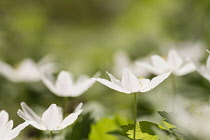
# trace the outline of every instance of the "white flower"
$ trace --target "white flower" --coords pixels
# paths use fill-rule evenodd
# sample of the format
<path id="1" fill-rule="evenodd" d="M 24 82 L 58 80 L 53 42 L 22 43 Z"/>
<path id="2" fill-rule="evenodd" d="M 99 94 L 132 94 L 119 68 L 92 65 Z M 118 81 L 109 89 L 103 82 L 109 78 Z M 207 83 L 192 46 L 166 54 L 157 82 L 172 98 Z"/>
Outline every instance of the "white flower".
<path id="1" fill-rule="evenodd" d="M 206 47 L 202 42 L 185 42 L 183 43 L 178 44 L 174 47 L 176 47 L 179 55 L 187 60 L 190 60 L 197 61 L 203 58 L 204 54 L 204 53 L 203 49 L 204 51 Z"/>
<path id="2" fill-rule="evenodd" d="M 170 50 L 167 58 L 165 60 L 163 57 L 156 55 L 151 56 L 151 62 L 152 64 L 145 63 L 141 62 L 138 63 L 139 67 L 143 67 L 147 69 L 149 71 L 157 75 L 165 73 L 170 71 L 174 72 L 172 73 L 178 76 L 181 76 L 189 73 L 195 71 L 195 67 L 193 63 L 194 62 L 189 61 L 185 62 L 185 60 L 181 58 L 175 50 Z"/>
<path id="3" fill-rule="evenodd" d="M 107 72 L 111 80 L 112 81 L 109 81 L 105 79 L 97 78 L 92 78 L 103 84 L 107 86 L 112 89 L 116 90 L 120 92 L 123 92 L 128 94 L 136 92 L 146 92 L 154 88 L 169 76 L 171 72 L 166 73 L 158 76 L 154 78 L 150 81 L 149 79 L 144 79 L 143 77 L 139 79 L 135 77 L 135 76 L 130 70 L 126 69 L 124 69 L 123 72 L 122 79 L 121 81 L 117 79 L 112 75 Z"/>
<path id="4" fill-rule="evenodd" d="M 205 78 L 210 82 L 210 55 L 209 55 L 206 63 L 206 67 L 205 65 L 203 65 L 199 67 L 197 67 L 197 70 L 200 74 L 201 75 Z"/>
<path id="5" fill-rule="evenodd" d="M 142 75 L 140 76 L 145 76 L 145 77 L 149 75 L 150 74 L 147 70 L 142 68 L 136 67 L 136 62 L 132 62 L 129 57 L 127 53 L 123 51 L 121 51 L 117 52 L 114 56 L 114 62 L 113 71 L 116 76 L 119 77 L 122 75 L 122 70 L 125 68 L 129 68 L 135 75 L 139 76 Z M 146 59 L 142 60 L 140 61 L 145 61 Z"/>
<path id="6" fill-rule="evenodd" d="M 36 128 L 42 130 L 47 130 L 51 131 L 55 130 L 59 130 L 63 129 L 68 126 L 72 124 L 78 117 L 82 111 L 84 109 L 81 109 L 82 105 L 82 103 L 80 103 L 73 113 L 72 113 L 69 115 L 63 120 L 63 114 L 62 109 L 55 104 L 52 104 L 43 114 L 41 119 L 30 107 L 28 107 L 23 101 L 21 104 L 22 110 L 19 109 L 17 113 L 22 118 L 27 122 Z"/>
<path id="7" fill-rule="evenodd" d="M 210 106 L 208 105 L 204 105 L 199 107 L 193 108 L 191 106 L 191 110 L 187 109 L 186 110 L 184 106 L 182 106 L 182 103 L 178 103 L 176 107 L 176 111 L 173 115 L 174 120 L 173 120 L 178 127 L 182 129 L 179 130 L 181 130 L 188 133 L 190 136 L 194 136 L 199 138 L 200 139 L 208 139 L 210 136 L 210 132 L 209 134 L 210 128 L 210 124 L 209 126 L 210 118 Z"/>
<path id="8" fill-rule="evenodd" d="M 63 97 L 75 97 L 79 96 L 85 92 L 87 90 L 93 85 L 95 81 L 90 78 L 89 77 L 85 75 L 81 75 L 77 80 L 75 83 L 73 80 L 73 76 L 72 74 L 65 71 L 61 71 L 58 76 L 56 82 L 51 75 L 42 75 L 42 80 L 44 84 L 48 87 L 50 91 L 54 93 L 55 95 Z"/>
<path id="9" fill-rule="evenodd" d="M 9 117 L 8 113 L 4 110 L 3 110 L 1 111 L 0 112 L 0 126 L 6 124 L 8 122 L 9 118 Z"/>
<path id="10" fill-rule="evenodd" d="M 55 64 L 51 62 L 47 62 L 46 57 L 45 58 L 40 61 L 40 62 L 36 64 L 32 59 L 24 59 L 16 69 L 6 63 L 2 61 L 0 61 L 0 74 L 9 80 L 13 82 L 36 82 L 41 80 L 41 72 L 47 71 L 48 72 L 53 72 L 55 69 Z"/>
<path id="11" fill-rule="evenodd" d="M 21 124 L 16 127 L 17 128 L 12 129 L 13 125 L 13 121 L 12 120 L 8 121 L 9 117 L 9 116 L 7 112 L 3 110 L 3 111 L 0 112 L 0 140 L 11 140 L 18 136 L 18 135 L 22 129 L 23 130 L 26 126 L 30 125 L 26 122 Z"/>

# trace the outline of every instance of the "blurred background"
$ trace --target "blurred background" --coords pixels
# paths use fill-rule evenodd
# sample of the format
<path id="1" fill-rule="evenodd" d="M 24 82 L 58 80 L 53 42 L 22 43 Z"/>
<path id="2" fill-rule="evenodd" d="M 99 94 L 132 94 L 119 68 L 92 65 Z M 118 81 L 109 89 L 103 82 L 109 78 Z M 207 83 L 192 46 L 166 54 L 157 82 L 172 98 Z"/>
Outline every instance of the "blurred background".
<path id="1" fill-rule="evenodd" d="M 49 54 L 54 56 L 58 66 L 58 71 L 65 70 L 75 73 L 75 78 L 81 74 L 86 74 L 92 77 L 97 71 L 101 71 L 101 77 L 108 78 L 104 71 L 114 72 L 113 67 L 115 64 L 115 54 L 120 51 L 125 51 L 130 60 L 142 59 L 153 54 L 157 54 L 162 55 L 167 54 L 168 49 L 175 46 L 179 49 L 185 48 L 185 53 L 193 49 L 200 49 L 201 55 L 196 51 L 190 54 L 195 57 L 200 56 L 197 61 L 201 63 L 206 61 L 208 54 L 206 51 L 210 45 L 210 1 L 206 0 L 158 0 L 85 0 L 63 0 L 59 1 L 55 0 L 20 0 L 16 1 L 6 0 L 0 0 L 0 60 L 5 62 L 15 67 L 25 58 L 31 58 L 37 62 L 42 58 Z M 16 125 L 24 121 L 15 114 L 20 107 L 20 102 L 24 101 L 32 108 L 38 112 L 42 112 L 46 109 L 53 103 L 63 106 L 63 99 L 53 94 L 44 86 L 42 82 L 30 83 L 13 83 L 0 75 L 0 110 L 6 110 L 10 115 L 10 119 L 14 120 Z M 126 121 L 132 120 L 132 115 L 133 97 L 112 90 L 98 83 L 97 83 L 80 97 L 70 99 L 69 104 L 70 111 L 81 101 L 85 102 L 87 110 L 91 112 L 95 111 L 91 117 L 96 121 L 102 118 L 112 116 L 120 116 Z M 197 99 L 202 102 L 209 102 L 209 82 L 195 72 L 186 76 L 177 78 L 178 91 L 180 95 L 193 100 Z M 167 108 L 167 104 L 161 105 L 163 98 L 169 94 L 166 92 L 171 90 L 170 80 L 158 87 L 150 93 L 139 95 L 139 102 L 138 113 L 141 114 L 138 119 L 151 118 L 155 118 L 157 110 L 163 110 Z M 36 138 L 42 133 L 29 126 L 20 134 L 24 137 Z M 67 131 L 69 130 L 69 138 L 72 138 L 73 131 L 70 126 Z M 95 133 L 87 130 L 87 134 L 84 134 L 84 139 L 89 137 L 90 133 Z M 111 136 L 110 140 L 116 138 Z M 94 136 L 92 136 L 91 140 L 94 140 Z M 73 138 L 76 140 L 82 138 Z M 157 101 L 150 102 L 155 99 Z"/>

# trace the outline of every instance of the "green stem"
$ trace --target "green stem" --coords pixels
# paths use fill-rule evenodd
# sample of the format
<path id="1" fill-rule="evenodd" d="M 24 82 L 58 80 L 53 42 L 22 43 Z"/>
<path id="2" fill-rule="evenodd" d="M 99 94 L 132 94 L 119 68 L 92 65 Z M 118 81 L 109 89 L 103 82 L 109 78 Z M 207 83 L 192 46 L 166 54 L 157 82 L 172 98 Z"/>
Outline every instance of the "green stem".
<path id="1" fill-rule="evenodd" d="M 136 93 L 134 93 L 134 129 L 133 136 L 134 134 L 133 139 L 136 140 L 136 137 L 135 139 L 136 135 L 136 125 L 137 111 L 137 100 Z"/>
<path id="2" fill-rule="evenodd" d="M 170 79 L 171 77 L 172 90 L 173 90 L 172 93 L 173 93 L 172 96 L 172 112 L 174 112 L 174 103 L 176 99 L 177 89 L 176 91 L 176 86 L 175 79 L 173 74 L 171 74 Z"/>
<path id="3" fill-rule="evenodd" d="M 64 113 L 68 112 L 68 97 L 64 97 Z"/>
<path id="4" fill-rule="evenodd" d="M 50 140 L 53 140 L 52 135 L 53 135 L 51 130 L 50 133 Z"/>

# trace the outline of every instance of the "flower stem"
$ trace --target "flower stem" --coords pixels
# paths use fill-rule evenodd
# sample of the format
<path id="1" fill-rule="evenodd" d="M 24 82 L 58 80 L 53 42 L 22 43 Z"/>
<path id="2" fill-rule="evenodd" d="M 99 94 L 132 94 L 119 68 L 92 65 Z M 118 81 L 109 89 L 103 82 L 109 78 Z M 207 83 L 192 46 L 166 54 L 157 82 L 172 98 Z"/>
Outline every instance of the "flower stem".
<path id="1" fill-rule="evenodd" d="M 175 79 L 173 74 L 171 74 L 170 79 L 171 77 L 172 90 L 173 90 L 172 93 L 173 93 L 172 96 L 172 112 L 174 112 L 174 102 L 175 104 L 176 96 L 177 92 L 176 87 Z"/>
<path id="2" fill-rule="evenodd" d="M 53 140 L 52 135 L 53 135 L 51 130 L 50 133 L 50 140 Z"/>
<path id="3" fill-rule="evenodd" d="M 137 100 L 136 93 L 134 93 L 134 127 L 133 136 L 133 140 L 136 140 L 135 136 L 136 138 L 136 125 L 137 111 Z"/>
<path id="4" fill-rule="evenodd" d="M 64 113 L 68 112 L 68 97 L 64 97 Z"/>

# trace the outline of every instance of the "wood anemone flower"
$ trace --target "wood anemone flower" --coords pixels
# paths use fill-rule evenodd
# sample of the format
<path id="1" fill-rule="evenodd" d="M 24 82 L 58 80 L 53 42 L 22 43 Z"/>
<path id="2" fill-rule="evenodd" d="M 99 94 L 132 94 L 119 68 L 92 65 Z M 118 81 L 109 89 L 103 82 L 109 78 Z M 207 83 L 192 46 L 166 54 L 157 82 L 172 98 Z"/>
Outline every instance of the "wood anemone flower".
<path id="1" fill-rule="evenodd" d="M 49 130 L 49 131 L 65 129 L 64 128 L 72 124 L 76 120 L 83 110 L 82 108 L 81 110 L 82 104 L 81 102 L 72 114 L 68 115 L 63 121 L 63 114 L 62 109 L 55 104 L 53 104 L 43 113 L 42 118 L 37 115 L 31 108 L 26 105 L 26 103 L 22 102 L 21 104 L 22 110 L 19 109 L 17 113 L 22 118 L 27 122 L 36 128 L 40 130 Z"/>

